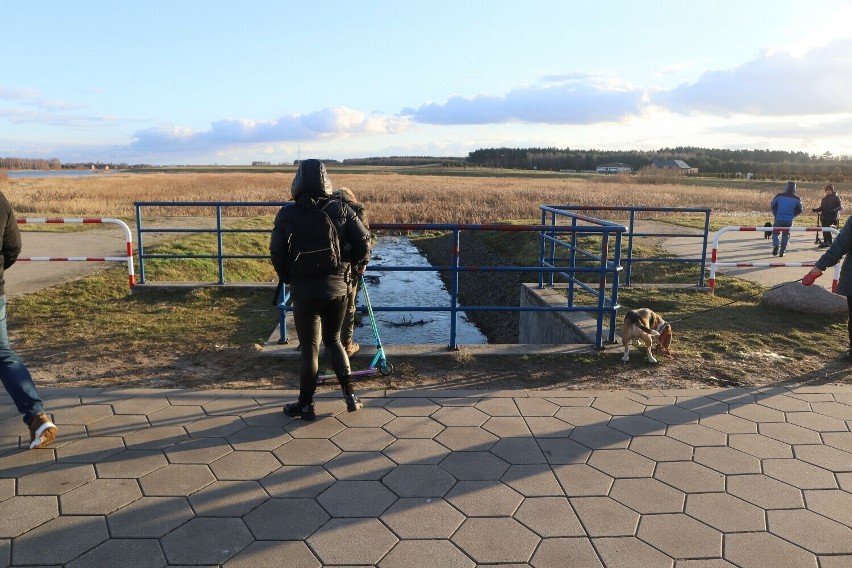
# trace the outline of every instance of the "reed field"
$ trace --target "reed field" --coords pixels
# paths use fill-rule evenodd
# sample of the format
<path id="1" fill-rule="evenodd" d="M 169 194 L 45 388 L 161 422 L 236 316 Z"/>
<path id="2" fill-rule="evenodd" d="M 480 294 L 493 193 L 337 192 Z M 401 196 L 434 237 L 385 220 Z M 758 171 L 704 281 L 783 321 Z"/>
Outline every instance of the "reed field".
<path id="1" fill-rule="evenodd" d="M 334 187 L 345 186 L 351 188 L 368 209 L 372 221 L 386 223 L 487 223 L 511 220 L 534 220 L 540 218 L 539 205 L 570 205 L 596 207 L 711 207 L 714 216 L 766 218 L 772 196 L 783 189 L 783 182 L 757 182 L 746 180 L 670 181 L 654 185 L 639 177 L 622 176 L 566 177 L 473 177 L 400 174 L 391 172 L 331 173 Z M 0 188 L 11 201 L 19 216 L 104 216 L 133 219 L 135 201 L 285 201 L 289 199 L 292 173 L 223 173 L 127 174 L 115 173 L 74 178 L 0 178 Z M 800 186 L 799 193 L 807 208 L 817 206 L 822 195 L 822 183 Z M 253 210 L 225 210 L 224 214 L 240 216 L 273 215 L 267 207 Z M 199 211 L 169 209 L 167 215 L 193 215 Z M 157 215 L 158 211 L 146 207 L 145 215 Z"/>

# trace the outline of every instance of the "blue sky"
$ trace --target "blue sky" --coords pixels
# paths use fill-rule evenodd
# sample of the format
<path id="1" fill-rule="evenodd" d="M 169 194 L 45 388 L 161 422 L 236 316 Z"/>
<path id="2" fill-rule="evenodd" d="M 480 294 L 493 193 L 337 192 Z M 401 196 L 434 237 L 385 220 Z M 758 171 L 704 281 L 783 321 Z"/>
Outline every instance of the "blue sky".
<path id="1" fill-rule="evenodd" d="M 4 2 L 0 52 L 0 156 L 86 161 L 168 164 L 245 164 L 257 160 L 286 164 L 299 157 L 344 158 L 398 155 L 464 156 L 474 149 L 503 146 L 650 150 L 674 146 L 777 149 L 852 156 L 852 4 L 848 0 L 633 1 L 502 1 L 267 1 L 145 1 Z"/>

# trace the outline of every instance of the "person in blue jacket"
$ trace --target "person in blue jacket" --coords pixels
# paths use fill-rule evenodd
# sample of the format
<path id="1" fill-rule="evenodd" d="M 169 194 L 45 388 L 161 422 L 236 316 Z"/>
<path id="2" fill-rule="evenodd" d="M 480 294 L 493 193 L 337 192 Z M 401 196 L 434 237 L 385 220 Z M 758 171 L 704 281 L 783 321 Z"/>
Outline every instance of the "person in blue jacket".
<path id="1" fill-rule="evenodd" d="M 774 217 L 773 227 L 792 227 L 795 217 L 802 213 L 803 207 L 799 197 L 796 193 L 796 183 L 789 180 L 786 184 L 785 191 L 776 195 L 772 201 L 770 207 Z M 772 252 L 773 256 L 784 256 L 786 251 L 789 239 L 789 231 L 773 231 L 772 236 L 773 247 Z M 781 236 L 779 253 L 779 233 Z"/>

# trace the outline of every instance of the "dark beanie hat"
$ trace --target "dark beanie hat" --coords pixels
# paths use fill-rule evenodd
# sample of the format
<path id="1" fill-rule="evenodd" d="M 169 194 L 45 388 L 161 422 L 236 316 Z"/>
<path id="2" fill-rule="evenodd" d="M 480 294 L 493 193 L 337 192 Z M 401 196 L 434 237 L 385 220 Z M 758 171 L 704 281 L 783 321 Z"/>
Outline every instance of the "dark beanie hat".
<path id="1" fill-rule="evenodd" d="M 796 191 L 796 183 L 793 181 L 788 181 L 786 184 L 785 190 L 786 192 L 795 193 Z"/>

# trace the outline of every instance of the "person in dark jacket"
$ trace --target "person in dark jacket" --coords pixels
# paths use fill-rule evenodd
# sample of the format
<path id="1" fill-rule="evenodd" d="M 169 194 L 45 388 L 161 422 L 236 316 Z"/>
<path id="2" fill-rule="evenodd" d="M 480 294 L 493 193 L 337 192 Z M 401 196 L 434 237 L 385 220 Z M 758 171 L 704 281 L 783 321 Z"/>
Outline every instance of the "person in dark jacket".
<path id="1" fill-rule="evenodd" d="M 347 306 L 341 330 L 341 341 L 348 356 L 352 356 L 360 350 L 360 346 L 353 339 L 355 319 L 357 294 L 360 282 L 360 275 L 357 271 L 357 267 L 353 265 L 352 282 L 351 290 L 347 298 Z M 365 227 L 368 225 L 365 208 L 357 199 L 352 190 L 346 187 L 341 187 L 334 191 L 332 197 L 342 201 L 351 207 Z M 344 250 L 344 259 L 348 260 L 350 250 Z"/>
<path id="2" fill-rule="evenodd" d="M 847 297 L 848 314 L 852 314 L 852 257 L 849 253 L 852 248 L 852 216 L 846 222 L 831 245 L 816 262 L 815 265 L 803 279 L 803 284 L 807 286 L 811 285 L 815 279 L 822 275 L 825 270 L 836 265 L 845 256 L 840 272 L 836 294 Z M 852 363 L 852 316 L 847 320 L 847 326 L 849 342 L 849 350 L 846 358 Z"/>
<path id="3" fill-rule="evenodd" d="M 796 193 L 796 183 L 792 181 L 788 181 L 785 188 L 785 191 L 776 195 L 771 202 L 770 207 L 774 217 L 773 227 L 792 227 L 794 219 L 803 211 L 803 209 L 800 199 Z M 784 257 L 789 239 L 789 231 L 773 231 L 772 236 L 773 246 L 772 255 Z M 780 251 L 779 250 L 779 234 L 781 234 Z"/>
<path id="4" fill-rule="evenodd" d="M 839 213 L 842 209 L 842 203 L 840 198 L 836 192 L 833 185 L 829 183 L 824 188 L 825 194 L 822 199 L 819 207 L 811 210 L 820 214 L 821 222 L 820 226 L 825 227 L 837 226 Z M 833 238 L 832 232 L 827 231 L 823 231 L 823 242 L 819 244 L 819 248 L 826 248 L 831 245 Z"/>
<path id="5" fill-rule="evenodd" d="M 369 256 L 369 234 L 353 210 L 341 201 L 331 199 L 333 188 L 324 165 L 319 160 L 309 159 L 300 163 L 291 186 L 291 194 L 295 203 L 285 205 L 277 212 L 270 243 L 271 261 L 281 281 L 289 285 L 293 306 L 293 317 L 301 349 L 300 392 L 298 400 L 285 405 L 284 413 L 292 417 L 299 417 L 303 420 L 314 420 L 316 416 L 313 400 L 317 382 L 319 344 L 321 339 L 330 355 L 333 368 L 341 387 L 348 411 L 355 411 L 363 406 L 355 394 L 351 383 L 349 359 L 340 340 L 340 331 L 346 308 L 347 297 L 351 289 L 351 265 L 355 265 L 357 271 L 364 272 Z M 292 270 L 293 264 L 289 244 L 297 216 L 306 215 L 306 207 L 318 207 L 327 213 L 336 228 L 341 250 L 349 248 L 348 263 L 343 263 L 336 273 L 318 276 L 302 276 Z"/>
<path id="6" fill-rule="evenodd" d="M 44 411 L 44 404 L 38 393 L 30 373 L 10 344 L 7 327 L 4 271 L 10 268 L 16 261 L 21 251 L 21 238 L 17 222 L 10 203 L 4 195 L 0 193 L 0 250 L 3 260 L 0 270 L 0 379 L 29 429 L 30 435 L 29 449 L 33 449 L 48 445 L 55 440 L 58 430 Z"/>

